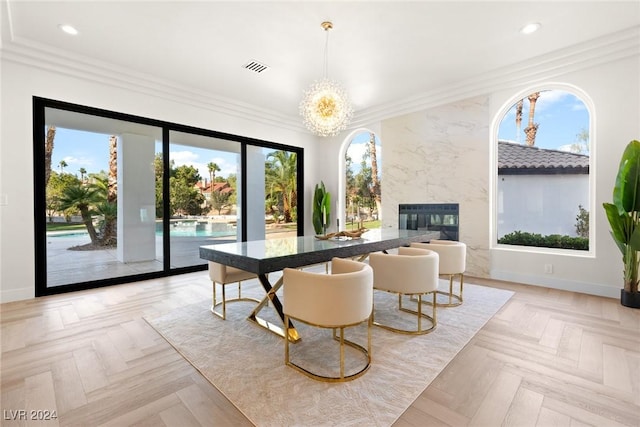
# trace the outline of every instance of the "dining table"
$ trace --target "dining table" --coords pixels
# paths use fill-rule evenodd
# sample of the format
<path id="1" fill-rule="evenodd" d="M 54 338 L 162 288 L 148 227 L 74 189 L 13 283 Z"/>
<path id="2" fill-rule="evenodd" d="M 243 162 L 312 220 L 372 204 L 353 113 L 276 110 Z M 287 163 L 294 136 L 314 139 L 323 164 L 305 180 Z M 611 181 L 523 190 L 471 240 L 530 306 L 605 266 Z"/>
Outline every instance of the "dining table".
<path id="1" fill-rule="evenodd" d="M 412 230 L 392 228 L 369 229 L 359 237 L 346 237 L 342 236 L 329 238 L 313 235 L 284 237 L 205 245 L 199 247 L 200 258 L 255 273 L 266 293 L 264 297 L 247 318 L 258 325 L 282 337 L 287 337 L 292 342 L 297 342 L 300 338 L 295 326 L 291 325 L 286 334 L 283 327 L 258 316 L 259 312 L 270 302 L 284 326 L 284 316 L 282 304 L 278 297 L 277 292 L 283 284 L 282 276 L 272 285 L 267 274 L 289 268 L 299 268 L 329 262 L 333 257 L 346 258 L 353 258 L 363 261 L 370 253 L 389 250 L 409 245 L 413 242 L 427 242 L 440 236 L 439 232 L 424 230 Z"/>

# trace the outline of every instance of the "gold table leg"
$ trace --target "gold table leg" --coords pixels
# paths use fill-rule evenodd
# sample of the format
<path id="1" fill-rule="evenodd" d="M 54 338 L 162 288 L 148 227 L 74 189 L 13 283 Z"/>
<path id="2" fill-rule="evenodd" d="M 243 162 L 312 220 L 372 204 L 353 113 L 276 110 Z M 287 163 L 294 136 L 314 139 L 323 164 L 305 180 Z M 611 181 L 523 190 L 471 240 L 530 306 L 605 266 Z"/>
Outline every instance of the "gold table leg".
<path id="1" fill-rule="evenodd" d="M 283 276 L 272 286 L 264 274 L 260 274 L 259 278 L 263 286 L 267 292 L 265 296 L 251 313 L 248 317 L 249 320 L 279 336 L 284 338 L 288 336 L 289 341 L 295 343 L 299 341 L 300 337 L 295 327 L 291 324 L 286 335 L 285 336 L 284 328 L 277 325 L 262 318 L 258 317 L 258 313 L 271 301 L 276 311 L 284 324 L 284 315 L 281 302 L 277 297 L 276 292 L 283 286 Z"/>

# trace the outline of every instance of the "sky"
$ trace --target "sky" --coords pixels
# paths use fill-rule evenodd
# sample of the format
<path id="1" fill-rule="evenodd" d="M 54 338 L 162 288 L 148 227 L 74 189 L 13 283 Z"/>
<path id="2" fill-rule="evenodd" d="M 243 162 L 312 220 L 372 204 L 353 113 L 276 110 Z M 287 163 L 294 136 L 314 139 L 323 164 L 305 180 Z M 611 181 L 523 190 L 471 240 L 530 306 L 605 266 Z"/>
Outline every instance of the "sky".
<path id="1" fill-rule="evenodd" d="M 581 131 L 589 129 L 589 114 L 584 103 L 574 95 L 564 91 L 542 91 L 536 105 L 534 122 L 539 124 L 535 146 L 552 149 L 565 149 L 573 143 L 579 142 L 577 136 Z M 97 173 L 108 168 L 108 147 L 109 135 L 66 129 L 57 127 L 52 163 L 53 169 L 60 173 L 60 161 L 64 160 L 68 166 L 64 168 L 65 172 L 79 175 L 79 169 L 84 168 L 89 173 Z M 215 175 L 225 178 L 237 172 L 238 154 L 204 149 L 188 146 L 172 145 L 170 156 L 175 162 L 176 166 L 191 165 L 197 168 L 202 178 L 209 178 L 207 163 L 214 162 L 222 169 Z M 518 140 L 515 121 L 515 105 L 506 113 L 499 127 L 498 139 L 525 143 L 524 129 L 528 125 L 529 103 L 526 98 L 523 107 L 523 115 L 520 135 Z M 353 161 L 354 174 L 358 172 L 360 163 L 370 137 L 367 131 L 354 136 L 348 151 Z M 382 165 L 382 149 L 379 141 L 376 137 L 378 165 Z M 156 152 L 160 152 L 160 143 L 156 142 Z"/>
<path id="2" fill-rule="evenodd" d="M 67 164 L 63 169 L 65 173 L 71 173 L 80 177 L 79 169 L 84 168 L 89 173 L 96 173 L 108 170 L 109 147 L 108 143 L 110 135 L 66 129 L 57 127 L 52 162 L 52 167 L 56 172 L 60 172 L 60 163 L 63 159 Z M 215 162 L 222 171 L 216 172 L 216 176 L 227 178 L 230 174 L 237 174 L 237 166 L 239 154 L 198 148 L 190 146 L 178 145 L 171 145 L 170 152 L 170 158 L 175 161 L 176 166 L 188 165 L 197 168 L 202 178 L 209 179 L 208 162 Z M 352 157 L 354 173 L 358 171 L 362 156 L 366 149 L 369 139 L 369 133 L 360 133 L 355 136 L 348 150 L 348 154 Z M 377 157 L 380 165 L 382 155 L 381 148 L 377 139 Z M 161 152 L 161 143 L 156 142 L 156 152 Z M 272 150 L 264 149 L 265 154 Z"/>
<path id="3" fill-rule="evenodd" d="M 583 130 L 589 131 L 589 113 L 584 103 L 576 96 L 568 92 L 557 90 L 539 92 L 540 96 L 536 102 L 534 122 L 539 124 L 536 136 L 535 146 L 542 148 L 555 149 L 565 149 L 572 144 L 580 142 L 576 136 Z M 526 143 L 526 137 L 523 130 L 528 126 L 529 102 L 525 97 L 523 105 L 522 123 L 519 138 L 516 130 L 515 115 L 515 103 L 509 110 L 502 120 L 499 127 L 498 136 L 499 140 L 508 140 L 514 142 Z"/>

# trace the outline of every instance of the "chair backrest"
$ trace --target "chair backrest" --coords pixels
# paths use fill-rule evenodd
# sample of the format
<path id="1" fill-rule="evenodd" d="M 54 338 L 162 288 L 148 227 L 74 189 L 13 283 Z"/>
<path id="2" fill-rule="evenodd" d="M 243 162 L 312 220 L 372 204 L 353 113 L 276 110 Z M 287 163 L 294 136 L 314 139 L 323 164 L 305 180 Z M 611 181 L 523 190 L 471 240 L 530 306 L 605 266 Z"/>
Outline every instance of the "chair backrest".
<path id="1" fill-rule="evenodd" d="M 432 239 L 429 243 L 411 243 L 411 247 L 431 250 L 439 254 L 439 274 L 462 274 L 466 269 L 466 244 L 456 241 Z"/>
<path id="2" fill-rule="evenodd" d="M 436 290 L 438 285 L 438 253 L 424 249 L 400 247 L 397 254 L 373 253 L 369 255 L 369 264 L 372 268 L 374 273 L 374 288 L 376 289 L 407 294 L 415 294 L 432 292 Z"/>
<path id="3" fill-rule="evenodd" d="M 371 314 L 373 306 L 373 272 L 367 264 L 359 262 L 334 258 L 331 263 L 331 274 L 318 273 L 288 268 L 283 269 L 283 310 L 285 314 L 312 324 L 326 327 L 350 325 L 359 323 L 367 319 Z"/>

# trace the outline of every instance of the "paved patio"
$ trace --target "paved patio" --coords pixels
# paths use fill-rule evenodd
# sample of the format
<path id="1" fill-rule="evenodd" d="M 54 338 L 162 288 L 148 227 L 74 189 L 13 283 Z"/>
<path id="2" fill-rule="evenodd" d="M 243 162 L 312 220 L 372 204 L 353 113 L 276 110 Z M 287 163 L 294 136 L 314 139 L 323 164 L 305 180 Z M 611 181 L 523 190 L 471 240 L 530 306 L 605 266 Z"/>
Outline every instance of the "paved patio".
<path id="1" fill-rule="evenodd" d="M 162 237 L 158 236 L 156 240 L 156 259 L 149 261 L 125 263 L 118 261 L 115 247 L 111 249 L 76 251 L 69 248 L 90 243 L 88 235 L 79 234 L 69 236 L 59 237 L 47 236 L 47 286 L 50 287 L 123 276 L 162 271 L 163 265 Z M 199 237 L 171 236 L 171 267 L 176 268 L 202 264 L 206 262 L 199 257 L 199 246 L 208 245 L 220 240 L 228 240 L 223 237 Z M 267 229 L 267 238 L 283 237 L 296 235 L 296 230 L 277 228 Z"/>

